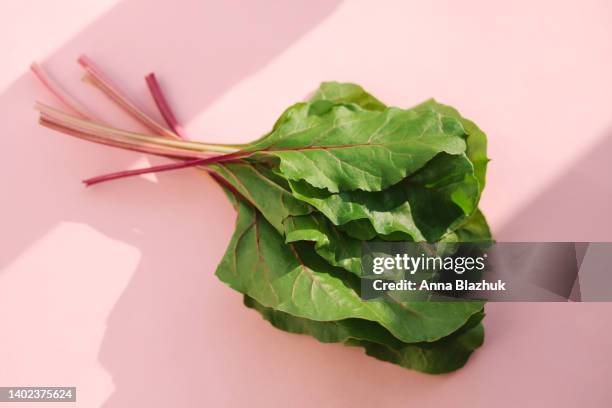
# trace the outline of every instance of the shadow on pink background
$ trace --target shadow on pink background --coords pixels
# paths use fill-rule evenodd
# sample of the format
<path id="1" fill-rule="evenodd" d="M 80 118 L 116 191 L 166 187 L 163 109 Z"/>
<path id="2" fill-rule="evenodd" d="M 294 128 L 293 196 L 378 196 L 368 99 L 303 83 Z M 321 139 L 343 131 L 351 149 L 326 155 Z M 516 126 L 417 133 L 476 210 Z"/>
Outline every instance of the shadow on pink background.
<path id="1" fill-rule="evenodd" d="M 3 158 L 2 169 L 0 277 L 0 317 L 7 328 L 0 341 L 0 385 L 77 385 L 79 406 L 133 407 L 272 406 L 510 406 L 605 407 L 612 401 L 608 377 L 611 359 L 609 304 L 489 304 L 486 342 L 464 369 L 446 376 L 426 376 L 364 357 L 360 350 L 320 344 L 309 338 L 280 333 L 241 305 L 241 298 L 212 275 L 233 230 L 234 213 L 212 180 L 191 170 L 159 174 L 153 179 L 133 178 L 85 190 L 79 179 L 139 164 L 136 155 L 76 141 L 38 127 L 32 106 L 35 99 L 51 100 L 29 74 L 24 74 L 0 95 Z M 579 7 L 520 4 L 494 7 L 483 1 L 458 10 L 452 2 L 368 4 L 361 2 L 224 2 L 123 0 L 42 62 L 74 94 L 111 121 L 134 127 L 93 90 L 80 83 L 75 58 L 83 51 L 99 62 L 137 102 L 153 111 L 142 77 L 151 70 L 157 73 L 180 119 L 193 133 L 233 142 L 250 140 L 270 126 L 282 107 L 302 97 L 322 79 L 352 80 L 363 84 L 383 99 L 406 106 L 431 96 L 463 108 L 489 133 L 492 162 L 484 206 L 499 240 L 611 240 L 612 174 L 609 97 L 612 60 L 609 18 L 602 17 L 611 8 L 600 2 L 587 2 Z"/>
<path id="2" fill-rule="evenodd" d="M 517 211 L 515 216 L 504 226 L 499 229 L 500 239 L 511 241 L 525 240 L 544 241 L 609 241 L 611 234 L 608 229 L 611 225 L 612 214 L 610 214 L 612 201 L 612 130 L 608 130 L 601 141 L 558 176 L 556 180 L 545 187 L 541 193 Z"/>

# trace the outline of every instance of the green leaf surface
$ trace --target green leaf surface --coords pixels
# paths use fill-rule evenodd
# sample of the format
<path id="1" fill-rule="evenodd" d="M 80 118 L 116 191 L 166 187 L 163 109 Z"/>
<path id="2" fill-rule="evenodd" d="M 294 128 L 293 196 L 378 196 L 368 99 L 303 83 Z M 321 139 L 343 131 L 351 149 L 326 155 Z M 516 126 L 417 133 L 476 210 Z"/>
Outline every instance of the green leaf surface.
<path id="1" fill-rule="evenodd" d="M 315 251 L 331 265 L 340 267 L 361 277 L 362 271 L 361 266 L 362 242 L 347 235 L 322 215 L 318 213 L 315 213 L 306 215 L 286 218 L 284 223 L 285 237 L 287 243 L 291 243 L 301 241 L 311 241 L 315 243 Z"/>
<path id="2" fill-rule="evenodd" d="M 312 101 L 326 100 L 335 103 L 353 103 L 367 110 L 376 111 L 383 111 L 387 108 L 386 105 L 364 90 L 361 86 L 350 83 L 341 83 L 331 81 L 333 82 L 323 82 L 310 99 Z"/>
<path id="3" fill-rule="evenodd" d="M 276 175 L 264 166 L 242 161 L 212 165 L 211 169 L 233 189 L 234 193 L 238 194 L 252 206 L 256 208 L 261 214 L 279 233 L 285 237 L 286 242 L 309 241 L 315 242 L 315 249 L 318 254 L 328 261 L 331 265 L 341 267 L 357 275 L 361 275 L 361 242 L 346 235 L 319 213 L 314 212 L 310 206 L 292 196 L 285 180 Z M 229 196 L 235 201 L 234 196 L 230 192 Z"/>
<path id="4" fill-rule="evenodd" d="M 484 331 L 480 322 L 484 316 L 483 312 L 474 313 L 464 325 L 452 334 L 441 339 L 431 342 L 406 343 L 399 340 L 383 327 L 375 322 L 359 319 L 349 319 L 327 322 L 315 321 L 293 316 L 287 313 L 263 306 L 252 298 L 245 296 L 243 301 L 246 306 L 255 310 L 276 328 L 292 333 L 309 335 L 324 343 L 342 343 L 346 345 L 362 347 L 370 356 L 408 368 L 427 373 L 438 374 L 453 371 L 463 366 L 473 351 L 482 344 L 484 337 Z"/>
<path id="5" fill-rule="evenodd" d="M 486 137 L 472 122 L 464 118 L 454 109 L 431 100 L 414 109 L 420 111 L 433 111 L 456 118 L 469 129 L 467 148 L 468 154 L 451 155 L 439 154 L 431 160 L 419 171 L 385 190 L 375 192 L 357 191 L 333 193 L 326 189 L 317 188 L 304 181 L 289 181 L 294 195 L 319 210 L 335 224 L 340 226 L 354 238 L 368 240 L 377 237 L 396 240 L 435 241 L 459 226 L 476 209 L 484 181 L 484 172 L 486 168 Z M 321 85 L 311 99 L 317 101 L 325 100 L 336 103 L 355 102 L 365 109 L 383 110 L 387 107 L 358 85 L 348 83 L 328 82 Z M 472 159 L 478 163 L 478 170 L 472 163 Z"/>
<path id="6" fill-rule="evenodd" d="M 368 111 L 354 104 L 336 104 L 322 100 L 294 105 L 280 124 L 269 135 L 239 154 L 252 160 L 261 160 L 268 157 L 279 160 L 280 175 L 289 180 L 304 180 L 313 186 L 327 189 L 332 192 L 357 190 L 378 191 L 393 185 L 421 167 L 439 153 L 460 154 L 465 151 L 465 132 L 457 119 L 431 111 L 416 112 L 392 108 L 382 111 Z"/>
<path id="7" fill-rule="evenodd" d="M 375 232 L 381 235 L 387 235 L 397 232 L 405 233 L 404 239 L 419 241 L 426 239 L 415 223 L 410 204 L 407 199 L 407 183 L 401 182 L 385 190 L 377 192 L 368 192 L 359 190 L 334 194 L 324 189 L 318 189 L 305 182 L 290 181 L 290 186 L 295 197 L 313 206 L 333 223 L 340 226 L 350 222 L 364 219 L 370 222 Z"/>
<path id="8" fill-rule="evenodd" d="M 488 242 L 492 240 L 492 235 L 488 224 L 484 216 L 481 211 L 477 209 L 463 225 L 455 231 L 458 242 Z"/>
<path id="9" fill-rule="evenodd" d="M 473 165 L 475 170 L 475 174 L 479 182 L 479 190 L 481 193 L 485 186 L 487 165 L 489 160 L 486 153 L 487 147 L 487 139 L 485 133 L 472 121 L 464 117 L 454 108 L 448 105 L 441 104 L 434 99 L 430 99 L 412 108 L 413 110 L 422 111 L 432 111 L 440 113 L 447 116 L 453 117 L 459 120 L 467 134 L 467 149 L 466 153 Z M 367 110 L 381 111 L 387 108 L 387 106 L 358 85 L 350 83 L 328 82 L 324 82 L 314 94 L 311 100 L 327 100 L 336 103 L 354 103 Z"/>
<path id="10" fill-rule="evenodd" d="M 474 167 L 475 175 L 479 182 L 479 192 L 482 192 L 485 186 L 487 165 L 489 160 L 486 153 L 487 145 L 487 139 L 485 133 L 472 121 L 464 117 L 453 107 L 439 103 L 433 99 L 430 99 L 413 108 L 418 111 L 425 111 L 429 110 L 453 117 L 460 121 L 467 134 L 467 149 L 466 153 Z"/>
<path id="11" fill-rule="evenodd" d="M 220 163 L 209 166 L 214 172 L 233 188 L 234 192 L 239 194 L 261 213 L 266 219 L 279 233 L 284 234 L 283 221 L 290 216 L 299 216 L 311 213 L 313 211 L 312 207 L 303 201 L 296 199 L 291 193 L 285 180 L 275 174 L 265 166 L 243 161 Z"/>
<path id="12" fill-rule="evenodd" d="M 352 318 L 357 318 L 378 322 L 403 342 L 432 341 L 446 336 L 463 326 L 470 316 L 482 309 L 483 302 L 401 302 L 389 295 L 388 301 L 363 301 L 358 294 L 359 281 L 357 277 L 339 268 L 333 267 L 317 254 L 311 244 L 301 242 L 285 244 L 283 237 L 253 208 L 239 199 L 236 230 L 216 273 L 221 280 L 240 292 L 253 298 L 263 305 L 299 317 L 320 321 L 331 321 Z"/>
<path id="13" fill-rule="evenodd" d="M 321 212 L 336 225 L 344 225 L 353 221 L 366 220 L 371 223 L 373 231 L 380 236 L 406 240 L 434 242 L 458 225 L 477 208 L 478 182 L 473 174 L 473 167 L 465 155 L 454 155 L 440 154 L 431 160 L 425 167 L 388 189 L 376 192 L 356 191 L 337 193 L 331 193 L 324 189 L 318 189 L 303 181 L 290 181 L 289 184 L 295 197 L 311 205 Z M 355 223 L 346 231 L 354 237 L 360 239 L 373 239 L 362 223 Z M 363 229 L 353 234 L 356 225 Z"/>

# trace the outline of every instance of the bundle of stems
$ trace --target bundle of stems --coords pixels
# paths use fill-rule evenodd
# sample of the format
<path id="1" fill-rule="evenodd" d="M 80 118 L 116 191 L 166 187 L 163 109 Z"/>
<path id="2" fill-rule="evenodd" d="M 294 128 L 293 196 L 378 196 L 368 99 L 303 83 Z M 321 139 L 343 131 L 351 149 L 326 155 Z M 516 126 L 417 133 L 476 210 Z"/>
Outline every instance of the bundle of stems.
<path id="1" fill-rule="evenodd" d="M 40 112 L 39 121 L 41 125 L 68 135 L 89 141 L 114 147 L 172 159 L 170 163 L 132 170 L 119 171 L 87 179 L 83 181 L 87 186 L 116 179 L 150 173 L 166 171 L 190 167 L 195 167 L 202 171 L 213 172 L 205 164 L 235 160 L 241 155 L 235 155 L 243 146 L 238 144 L 206 143 L 188 140 L 182 127 L 178 122 L 160 86 L 154 73 L 148 74 L 145 79 L 149 91 L 166 125 L 153 118 L 126 96 L 90 58 L 82 54 L 78 61 L 85 71 L 83 80 L 100 91 L 119 108 L 147 129 L 149 133 L 143 133 L 116 128 L 97 117 L 86 107 L 66 91 L 37 63 L 31 64 L 31 70 L 44 86 L 62 106 L 64 110 L 57 109 L 38 101 L 34 107 Z"/>

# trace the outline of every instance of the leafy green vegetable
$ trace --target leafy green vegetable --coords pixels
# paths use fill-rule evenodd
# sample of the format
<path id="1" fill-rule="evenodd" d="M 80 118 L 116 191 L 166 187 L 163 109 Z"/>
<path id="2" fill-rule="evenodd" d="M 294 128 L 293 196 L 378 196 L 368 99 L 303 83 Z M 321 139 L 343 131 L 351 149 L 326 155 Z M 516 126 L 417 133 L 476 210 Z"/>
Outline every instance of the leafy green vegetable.
<path id="1" fill-rule="evenodd" d="M 488 241 L 492 239 L 486 220 L 478 208 L 487 170 L 486 135 L 473 123 L 453 108 L 430 100 L 410 109 L 389 107 L 357 85 L 332 82 L 323 83 L 309 101 L 296 103 L 284 111 L 269 133 L 246 145 L 208 144 L 186 140 L 153 75 L 146 80 L 168 128 L 156 122 L 122 95 L 85 56 L 79 60 L 86 70 L 89 81 L 155 134 L 150 135 L 117 129 L 96 121 L 90 113 L 64 94 L 36 64 L 32 71 L 75 116 L 38 103 L 42 125 L 87 140 L 183 161 L 143 169 L 129 170 L 86 180 L 87 185 L 128 176 L 194 166 L 209 172 L 225 191 L 238 213 L 234 234 L 216 271 L 218 278 L 244 295 L 244 303 L 276 327 L 287 332 L 311 335 L 321 341 L 360 347 L 370 356 L 425 373 L 441 373 L 459 369 L 483 342 L 483 301 L 420 301 L 402 293 L 390 292 L 377 301 L 366 301 L 360 296 L 363 248 L 382 240 L 438 242 L 451 249 L 459 241 Z"/>
<path id="2" fill-rule="evenodd" d="M 448 372 L 463 366 L 472 352 L 482 344 L 484 333 L 481 323 L 483 302 L 417 302 L 395 297 L 382 302 L 363 301 L 358 294 L 363 240 L 376 239 L 422 241 L 485 241 L 490 239 L 489 229 L 477 206 L 484 183 L 487 160 L 485 135 L 455 110 L 431 100 L 410 110 L 388 108 L 357 85 L 325 82 L 309 102 L 296 104 L 285 111 L 271 132 L 243 150 L 247 153 L 240 161 L 212 164 L 211 168 L 235 191 L 230 193 L 238 211 L 236 231 L 217 270 L 220 279 L 245 295 L 245 304 L 256 310 L 276 327 L 289 332 L 311 335 L 321 341 L 362 347 L 369 356 L 427 373 Z M 384 142 L 378 150 L 376 135 Z"/>
<path id="3" fill-rule="evenodd" d="M 466 154 L 451 155 L 440 154 L 429 162 L 418 172 L 385 190 L 374 192 L 360 191 L 334 194 L 324 189 L 316 188 L 304 182 L 289 181 L 295 196 L 307 202 L 323 213 L 338 226 L 353 222 L 346 229 L 349 234 L 358 239 L 371 239 L 378 235 L 386 238 L 436 241 L 462 223 L 476 208 L 484 183 L 484 174 L 486 170 L 486 138 L 473 122 L 466 120 L 454 109 L 431 100 L 412 109 L 418 111 L 430 110 L 455 118 L 468 130 Z M 314 96 L 314 100 L 321 100 L 327 95 L 335 102 L 363 102 L 362 109 L 383 110 L 385 106 L 357 85 L 332 82 L 323 84 Z M 363 224 L 363 220 L 369 220 L 372 225 Z"/>
<path id="4" fill-rule="evenodd" d="M 359 283 L 357 277 L 330 265 L 317 255 L 311 246 L 302 242 L 285 244 L 281 235 L 254 209 L 242 200 L 237 200 L 238 219 L 235 232 L 216 273 L 219 278 L 236 290 L 256 300 L 263 305 L 299 317 L 320 321 L 329 321 L 352 318 L 359 318 L 379 323 L 403 342 L 433 341 L 449 335 L 465 324 L 469 317 L 483 308 L 482 302 L 402 302 L 390 295 L 387 302 L 374 302 L 361 300 L 358 291 Z"/>

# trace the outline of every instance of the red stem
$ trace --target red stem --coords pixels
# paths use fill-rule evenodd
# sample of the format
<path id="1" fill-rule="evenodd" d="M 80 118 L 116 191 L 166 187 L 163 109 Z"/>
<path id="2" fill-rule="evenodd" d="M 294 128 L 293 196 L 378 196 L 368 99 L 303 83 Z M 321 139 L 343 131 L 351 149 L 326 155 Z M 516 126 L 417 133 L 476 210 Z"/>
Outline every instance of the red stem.
<path id="1" fill-rule="evenodd" d="M 121 178 L 144 174 L 166 171 L 215 163 L 219 163 L 236 160 L 243 158 L 258 152 L 290 151 L 297 150 L 307 150 L 317 148 L 325 149 L 332 148 L 338 148 L 353 147 L 350 145 L 340 145 L 336 146 L 326 146 L 318 147 L 308 146 L 301 148 L 267 149 L 263 149 L 255 151 L 238 152 L 219 155 L 207 158 L 190 159 L 186 161 L 179 162 L 139 169 L 117 172 L 95 177 L 91 179 L 84 180 L 84 184 L 90 185 Z"/>
<path id="2" fill-rule="evenodd" d="M 178 122 L 163 93 L 154 73 L 150 73 L 145 78 L 148 88 L 161 114 L 168 126 L 179 136 L 183 139 L 188 140 L 182 128 Z"/>
<path id="3" fill-rule="evenodd" d="M 146 114 L 124 95 L 120 93 L 118 89 L 98 67 L 85 55 L 81 55 L 78 59 L 78 63 L 87 71 L 84 79 L 90 82 L 101 90 L 108 97 L 136 120 L 152 131 L 157 135 L 175 138 L 178 138 L 171 130 L 166 128 L 150 117 Z"/>
<path id="4" fill-rule="evenodd" d="M 140 175 L 192 167 L 228 161 L 232 159 L 231 155 L 220 155 L 207 158 L 197 159 L 191 159 L 179 162 L 153 166 L 145 168 L 115 172 L 87 179 L 83 181 L 87 186 L 113 180 Z"/>
<path id="5" fill-rule="evenodd" d="M 186 161 L 161 165 L 151 166 L 152 167 L 138 169 L 121 171 L 107 174 L 83 180 L 83 182 L 88 187 L 92 185 L 112 180 L 134 176 L 151 173 L 160 172 L 196 166 L 201 164 L 205 159 L 194 159 Z"/>
<path id="6" fill-rule="evenodd" d="M 92 142 L 93 142 L 117 148 L 169 158 L 182 158 L 182 156 L 174 155 L 161 151 L 157 151 L 154 147 L 134 145 L 125 142 L 109 141 L 103 138 L 75 129 L 67 127 L 50 120 L 44 116 L 40 117 L 39 122 L 41 125 L 59 132 Z"/>
<path id="7" fill-rule="evenodd" d="M 49 76 L 43 69 L 41 66 L 36 63 L 32 63 L 30 69 L 36 77 L 51 94 L 62 104 L 81 118 L 90 120 L 95 118 L 85 108 L 63 89 L 53 80 Z"/>

